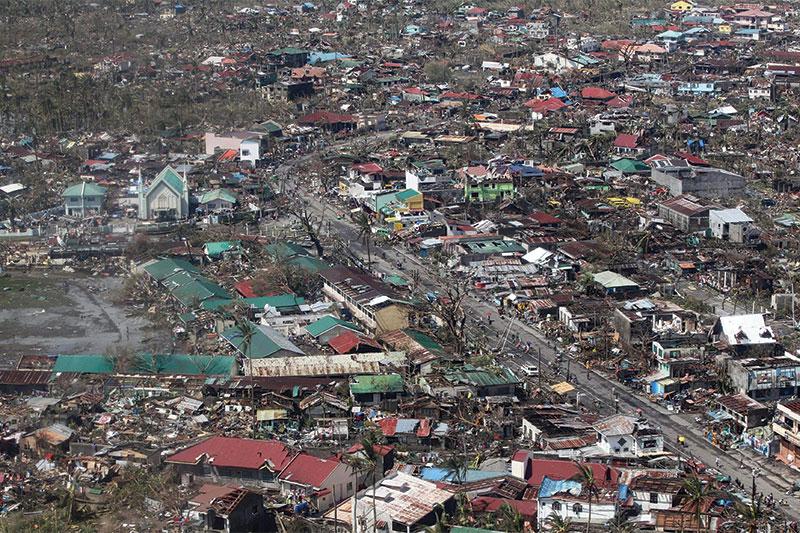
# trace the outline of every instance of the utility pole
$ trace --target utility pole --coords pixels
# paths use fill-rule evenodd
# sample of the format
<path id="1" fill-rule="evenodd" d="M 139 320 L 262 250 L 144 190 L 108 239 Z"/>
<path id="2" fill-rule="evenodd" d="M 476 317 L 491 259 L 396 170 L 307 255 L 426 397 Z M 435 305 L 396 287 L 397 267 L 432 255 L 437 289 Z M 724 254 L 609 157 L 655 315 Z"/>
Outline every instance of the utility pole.
<path id="1" fill-rule="evenodd" d="M 539 346 L 538 349 L 538 359 L 537 363 L 538 375 L 538 384 L 540 389 L 541 389 L 542 383 L 542 374 L 543 370 L 541 364 L 541 346 Z"/>

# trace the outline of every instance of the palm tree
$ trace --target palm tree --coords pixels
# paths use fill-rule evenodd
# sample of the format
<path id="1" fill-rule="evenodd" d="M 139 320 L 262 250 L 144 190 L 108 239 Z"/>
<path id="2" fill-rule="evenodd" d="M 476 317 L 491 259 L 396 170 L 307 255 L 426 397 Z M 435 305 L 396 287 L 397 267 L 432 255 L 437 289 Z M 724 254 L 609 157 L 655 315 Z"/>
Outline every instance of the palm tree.
<path id="1" fill-rule="evenodd" d="M 610 533 L 635 533 L 637 530 L 634 524 L 628 521 L 627 517 L 620 514 L 617 514 L 613 519 L 609 521 L 606 525 Z"/>
<path id="2" fill-rule="evenodd" d="M 560 514 L 554 512 L 548 516 L 546 523 L 547 525 L 547 529 L 552 533 L 569 533 L 572 529 L 572 523 L 571 519 L 562 517 Z"/>
<path id="3" fill-rule="evenodd" d="M 371 254 L 372 232 L 372 220 L 366 213 L 361 212 L 356 221 L 356 224 L 359 231 L 358 236 L 367 249 L 368 261 L 368 270 L 371 270 Z"/>
<path id="4" fill-rule="evenodd" d="M 587 491 L 588 503 L 588 514 L 586 528 L 586 532 L 588 533 L 591 527 L 592 505 L 592 499 L 594 495 L 598 490 L 597 482 L 595 478 L 593 469 L 589 465 L 584 465 L 576 461 L 576 465 L 578 469 L 578 473 L 575 475 L 575 479 L 580 482 Z"/>
<path id="5" fill-rule="evenodd" d="M 694 508 L 697 531 L 701 531 L 703 527 L 702 520 L 702 513 L 703 505 L 710 495 L 710 492 L 706 484 L 697 477 L 693 476 L 685 480 L 683 484 L 683 490 L 686 495 L 686 501 L 690 506 Z"/>
<path id="6" fill-rule="evenodd" d="M 466 479 L 467 468 L 466 463 L 466 457 L 460 458 L 456 455 L 452 455 L 444 462 L 443 466 L 448 472 L 452 474 L 452 482 L 458 484 L 463 483 Z"/>
<path id="7" fill-rule="evenodd" d="M 523 529 L 523 519 L 519 512 L 508 504 L 504 503 L 499 508 L 497 512 L 495 513 L 496 527 L 503 531 L 510 532 L 521 532 Z"/>

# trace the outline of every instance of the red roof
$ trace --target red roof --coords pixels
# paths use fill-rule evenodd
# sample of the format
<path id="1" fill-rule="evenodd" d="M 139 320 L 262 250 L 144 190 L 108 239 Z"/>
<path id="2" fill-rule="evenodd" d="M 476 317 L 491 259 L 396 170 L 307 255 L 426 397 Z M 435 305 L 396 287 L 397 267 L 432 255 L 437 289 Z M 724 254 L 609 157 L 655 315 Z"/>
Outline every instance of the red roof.
<path id="1" fill-rule="evenodd" d="M 633 149 L 637 148 L 639 139 L 638 135 L 626 134 L 619 134 L 615 140 L 613 144 L 614 147 L 623 148 Z"/>
<path id="2" fill-rule="evenodd" d="M 393 436 L 396 432 L 398 418 L 394 417 L 384 418 L 376 422 L 381 428 L 382 433 L 386 436 Z"/>
<path id="3" fill-rule="evenodd" d="M 280 471 L 286 466 L 293 454 L 283 443 L 273 440 L 261 440 L 215 436 L 170 456 L 165 462 L 172 463 L 197 464 L 204 460 L 217 466 L 256 470 L 266 466 L 275 472 Z"/>
<path id="4" fill-rule="evenodd" d="M 537 500 L 518 500 L 485 496 L 480 496 L 471 501 L 470 505 L 472 512 L 485 513 L 493 513 L 498 511 L 504 504 L 508 505 L 519 513 L 523 519 L 530 521 L 534 520 L 537 513 Z"/>
<path id="5" fill-rule="evenodd" d="M 352 168 L 364 174 L 370 174 L 383 172 L 383 168 L 379 165 L 375 163 L 362 163 L 360 164 L 353 164 Z"/>
<path id="6" fill-rule="evenodd" d="M 625 95 L 619 96 L 619 95 L 607 101 L 607 106 L 613 108 L 625 108 L 630 107 L 633 100 L 633 97 L 629 95 Z"/>
<path id="7" fill-rule="evenodd" d="M 309 455 L 305 453 L 300 453 L 283 469 L 278 477 L 282 480 L 313 487 L 319 488 L 330 475 L 341 463 L 332 459 L 323 459 Z"/>
<path id="8" fill-rule="evenodd" d="M 529 485 L 536 487 L 540 486 L 544 477 L 556 480 L 564 480 L 574 478 L 579 472 L 576 462 L 571 461 L 561 460 L 533 459 L 531 466 L 531 474 L 527 481 Z M 606 465 L 597 463 L 583 463 L 584 466 L 590 467 L 593 471 L 598 486 L 616 486 L 619 474 L 618 471 Z"/>
<path id="9" fill-rule="evenodd" d="M 242 297 L 247 298 L 252 298 L 257 296 L 253 290 L 252 285 L 250 280 L 244 280 L 234 284 L 235 289 Z"/>
<path id="10" fill-rule="evenodd" d="M 538 211 L 533 213 L 528 217 L 534 220 L 541 224 L 560 224 L 561 220 L 545 212 Z"/>
<path id="11" fill-rule="evenodd" d="M 557 98 L 552 97 L 544 100 L 534 99 L 527 101 L 524 105 L 535 112 L 544 113 L 552 111 L 556 111 L 567 106 L 563 101 Z"/>
<path id="12" fill-rule="evenodd" d="M 446 91 L 440 94 L 442 99 L 468 100 L 476 100 L 480 98 L 480 96 L 476 94 L 467 92 L 462 92 Z"/>
<path id="13" fill-rule="evenodd" d="M 615 93 L 609 91 L 605 89 L 598 87 L 586 87 L 581 90 L 581 98 L 585 99 L 600 100 L 609 100 L 615 96 Z"/>
<path id="14" fill-rule="evenodd" d="M 231 161 L 235 159 L 238 154 L 238 150 L 230 149 L 224 152 L 218 157 L 218 161 L 220 162 Z"/>
<path id="15" fill-rule="evenodd" d="M 394 446 L 388 445 L 377 444 L 373 444 L 373 450 L 375 454 L 379 455 L 384 457 L 388 455 L 395 449 Z M 347 449 L 347 454 L 352 454 L 364 450 L 363 444 L 357 443 Z"/>
<path id="16" fill-rule="evenodd" d="M 426 437 L 430 436 L 431 428 L 430 420 L 426 418 L 420 419 L 420 422 L 416 434 L 419 437 Z"/>
<path id="17" fill-rule="evenodd" d="M 354 353 L 362 345 L 373 347 L 378 351 L 382 350 L 381 345 L 374 340 L 366 337 L 361 336 L 352 331 L 348 330 L 332 338 L 328 342 L 329 346 L 339 354 Z"/>
<path id="18" fill-rule="evenodd" d="M 676 156 L 683 159 L 692 165 L 699 166 L 709 166 L 709 163 L 697 156 L 690 153 L 680 151 L 682 152 L 676 152 Z"/>
<path id="19" fill-rule="evenodd" d="M 531 452 L 528 450 L 521 449 L 517 451 L 516 451 L 512 457 L 512 461 L 525 461 L 529 456 Z"/>
<path id="20" fill-rule="evenodd" d="M 352 123 L 356 122 L 355 118 L 351 115 L 347 114 L 339 114 L 327 111 L 318 111 L 298 118 L 297 122 L 301 124 L 325 124 L 348 123 Z"/>

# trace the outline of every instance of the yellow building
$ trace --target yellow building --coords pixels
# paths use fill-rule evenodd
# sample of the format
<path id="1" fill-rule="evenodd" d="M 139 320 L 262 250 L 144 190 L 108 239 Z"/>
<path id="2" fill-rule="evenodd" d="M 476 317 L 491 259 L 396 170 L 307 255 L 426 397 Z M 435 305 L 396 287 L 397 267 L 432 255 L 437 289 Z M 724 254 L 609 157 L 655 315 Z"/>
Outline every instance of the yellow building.
<path id="1" fill-rule="evenodd" d="M 687 12 L 691 11 L 694 7 L 694 3 L 684 0 L 677 0 L 670 5 L 670 10 L 674 12 Z"/>
<path id="2" fill-rule="evenodd" d="M 730 34 L 734 31 L 731 25 L 727 23 L 723 24 L 719 24 L 718 29 L 719 33 L 726 34 Z"/>

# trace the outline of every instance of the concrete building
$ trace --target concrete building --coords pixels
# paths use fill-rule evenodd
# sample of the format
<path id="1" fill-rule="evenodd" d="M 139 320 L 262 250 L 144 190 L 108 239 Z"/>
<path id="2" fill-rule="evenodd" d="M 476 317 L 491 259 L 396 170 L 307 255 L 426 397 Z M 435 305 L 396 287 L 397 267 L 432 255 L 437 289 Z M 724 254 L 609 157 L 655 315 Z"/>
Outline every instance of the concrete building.
<path id="1" fill-rule="evenodd" d="M 93 213 L 98 213 L 102 210 L 105 200 L 107 189 L 94 183 L 88 182 L 83 182 L 66 188 L 62 195 L 64 199 L 65 214 L 68 216 L 76 216 L 83 217 Z"/>
<path id="2" fill-rule="evenodd" d="M 597 433 L 597 446 L 606 454 L 616 456 L 641 457 L 653 454 L 662 453 L 664 444 L 663 437 L 658 429 L 651 426 L 644 421 L 631 416 L 621 415 L 613 415 L 595 423 L 593 427 Z"/>
<path id="3" fill-rule="evenodd" d="M 709 220 L 709 207 L 702 205 L 696 197 L 689 195 L 683 195 L 658 204 L 658 216 L 669 222 L 676 228 L 688 233 L 690 232 L 703 231 L 708 228 Z"/>
<path id="4" fill-rule="evenodd" d="M 714 237 L 720 239 L 738 243 L 743 243 L 751 241 L 758 238 L 758 232 L 753 225 L 753 220 L 739 209 L 726 209 L 722 210 L 709 210 L 709 226 Z"/>
<path id="5" fill-rule="evenodd" d="M 775 458 L 796 469 L 800 469 L 800 401 L 796 399 L 777 404 L 775 417 L 772 427 L 774 434 L 779 438 L 778 451 Z"/>
<path id="6" fill-rule="evenodd" d="M 185 176 L 182 176 L 170 166 L 166 166 L 155 178 L 146 189 L 140 179 L 138 190 L 139 218 L 146 220 L 176 220 L 188 218 L 189 213 L 189 189 Z"/>
<path id="7" fill-rule="evenodd" d="M 240 161 L 248 164 L 254 167 L 261 158 L 265 149 L 263 145 L 263 135 L 259 133 L 250 131 L 232 131 L 219 134 L 211 132 L 206 132 L 204 137 L 205 145 L 205 153 L 208 155 L 214 155 L 217 150 L 227 151 L 230 150 L 235 151 Z"/>
<path id="8" fill-rule="evenodd" d="M 727 359 L 724 363 L 725 371 L 736 391 L 759 401 L 774 401 L 789 398 L 798 394 L 798 375 L 800 375 L 800 358 L 787 353 L 781 356 L 763 357 L 754 357 L 742 359 Z"/>
<path id="9" fill-rule="evenodd" d="M 340 266 L 320 272 L 323 282 L 323 293 L 331 300 L 342 304 L 353 316 L 356 320 L 363 324 L 370 330 L 378 333 L 407 328 L 409 324 L 408 320 L 410 309 L 409 304 L 389 287 L 374 277 L 363 274 L 347 267 Z"/>
<path id="10" fill-rule="evenodd" d="M 677 196 L 690 194 L 702 198 L 717 198 L 737 195 L 743 193 L 745 186 L 745 178 L 738 174 L 717 168 L 693 166 L 663 166 L 652 169 L 651 177 L 654 182 L 667 188 L 672 196 Z"/>

